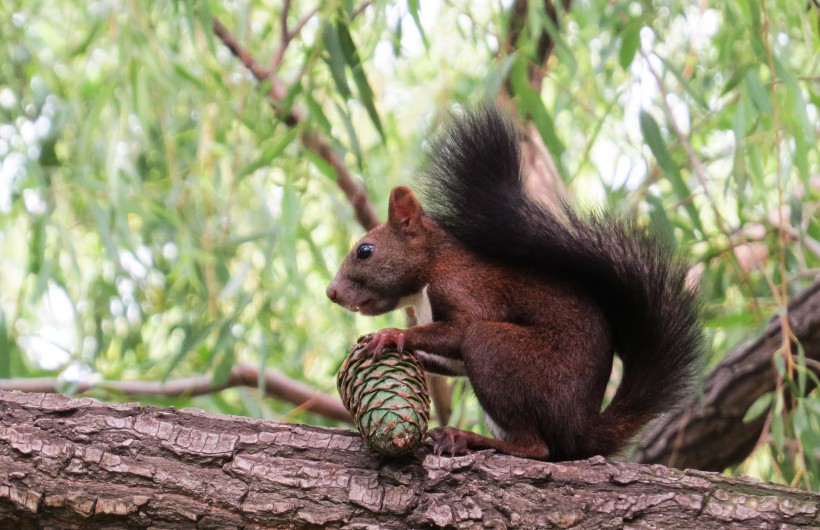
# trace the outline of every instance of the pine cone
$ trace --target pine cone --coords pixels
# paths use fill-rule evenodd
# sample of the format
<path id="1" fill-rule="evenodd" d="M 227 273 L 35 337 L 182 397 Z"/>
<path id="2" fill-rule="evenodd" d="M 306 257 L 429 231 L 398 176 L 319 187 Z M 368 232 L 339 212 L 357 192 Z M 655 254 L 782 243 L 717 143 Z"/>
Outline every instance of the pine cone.
<path id="1" fill-rule="evenodd" d="M 413 353 L 386 350 L 378 361 L 373 362 L 371 357 L 362 354 L 363 346 L 357 343 L 352 349 L 340 368 L 337 378 L 337 385 L 343 404 L 351 413 L 358 429 L 369 446 L 378 452 L 388 456 L 397 456 L 411 453 L 421 444 L 427 432 L 430 407 L 429 393 L 423 369 Z"/>

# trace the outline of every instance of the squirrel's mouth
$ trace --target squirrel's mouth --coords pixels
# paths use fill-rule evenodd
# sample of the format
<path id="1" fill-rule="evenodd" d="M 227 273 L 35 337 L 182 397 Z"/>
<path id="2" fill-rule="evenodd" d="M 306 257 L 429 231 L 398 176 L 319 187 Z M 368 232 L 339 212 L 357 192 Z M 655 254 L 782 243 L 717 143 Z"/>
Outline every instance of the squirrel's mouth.
<path id="1" fill-rule="evenodd" d="M 383 314 L 390 311 L 396 307 L 396 301 L 388 299 L 376 299 L 368 298 L 352 308 L 351 310 L 359 313 L 364 316 L 373 316 Z"/>
<path id="2" fill-rule="evenodd" d="M 382 297 L 375 293 L 369 292 L 358 291 L 331 283 L 327 290 L 328 297 L 335 303 L 349 311 L 359 313 L 365 316 L 373 316 L 383 314 L 392 310 L 397 307 L 398 299 L 391 297 Z"/>

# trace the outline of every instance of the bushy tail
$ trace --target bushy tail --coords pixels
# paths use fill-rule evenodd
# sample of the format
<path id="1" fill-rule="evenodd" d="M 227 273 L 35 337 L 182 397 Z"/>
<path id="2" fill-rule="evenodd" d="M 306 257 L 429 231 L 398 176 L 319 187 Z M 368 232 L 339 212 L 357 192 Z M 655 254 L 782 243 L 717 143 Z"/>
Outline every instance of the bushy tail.
<path id="1" fill-rule="evenodd" d="M 554 213 L 530 199 L 523 189 L 519 146 L 520 136 L 503 112 L 489 105 L 455 116 L 433 143 L 429 165 L 423 176 L 426 212 L 449 233 L 470 248 L 499 261 L 535 268 L 585 287 L 596 297 L 611 325 L 617 351 L 624 363 L 624 376 L 612 402 L 588 430 L 589 453 L 608 454 L 617 450 L 651 417 L 672 407 L 689 385 L 702 348 L 696 295 L 684 285 L 688 267 L 676 258 L 669 244 L 637 224 L 635 217 L 620 217 L 600 211 L 581 216 L 564 203 Z"/>

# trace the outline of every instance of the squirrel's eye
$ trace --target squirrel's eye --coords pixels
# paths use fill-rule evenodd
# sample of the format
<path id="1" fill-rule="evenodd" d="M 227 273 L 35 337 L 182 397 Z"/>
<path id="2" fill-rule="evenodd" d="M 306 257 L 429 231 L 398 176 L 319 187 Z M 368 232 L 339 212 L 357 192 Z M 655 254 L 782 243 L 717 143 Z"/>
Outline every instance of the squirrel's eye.
<path id="1" fill-rule="evenodd" d="M 357 259 L 363 260 L 369 258 L 372 254 L 374 250 L 374 246 L 372 244 L 364 243 L 358 247 L 356 254 Z"/>

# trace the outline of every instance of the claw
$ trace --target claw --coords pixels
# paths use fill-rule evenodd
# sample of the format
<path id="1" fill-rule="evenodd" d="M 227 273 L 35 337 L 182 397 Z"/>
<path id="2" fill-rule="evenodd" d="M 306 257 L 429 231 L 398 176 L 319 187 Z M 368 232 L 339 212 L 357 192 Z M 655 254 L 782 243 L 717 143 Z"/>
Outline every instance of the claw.
<path id="1" fill-rule="evenodd" d="M 363 351 L 364 355 L 371 357 L 373 361 L 378 361 L 385 349 L 394 347 L 400 351 L 404 351 L 405 341 L 405 336 L 404 331 L 393 328 L 386 328 L 361 337 L 354 348 L 364 346 Z"/>
<path id="2" fill-rule="evenodd" d="M 460 430 L 452 427 L 439 427 L 428 432 L 428 435 L 433 442 L 433 453 L 438 456 L 448 453 L 450 457 L 466 454 L 468 449 L 468 440 L 464 433 Z"/>

